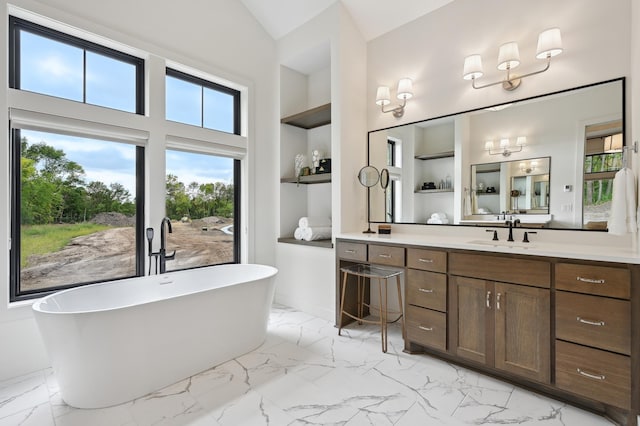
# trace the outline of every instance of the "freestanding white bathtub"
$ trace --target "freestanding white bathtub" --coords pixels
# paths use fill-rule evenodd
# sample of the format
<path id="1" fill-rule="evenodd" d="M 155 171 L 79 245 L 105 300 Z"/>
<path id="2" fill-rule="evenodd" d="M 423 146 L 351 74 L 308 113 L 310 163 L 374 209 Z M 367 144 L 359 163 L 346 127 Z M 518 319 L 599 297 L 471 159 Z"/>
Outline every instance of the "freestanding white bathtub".
<path id="1" fill-rule="evenodd" d="M 269 266 L 250 264 L 230 264 L 90 285 L 58 292 L 33 303 L 33 310 L 64 400 L 68 405 L 79 408 L 99 408 L 119 404 L 142 396 L 251 351 L 265 341 L 269 313 L 274 294 L 276 269 Z"/>

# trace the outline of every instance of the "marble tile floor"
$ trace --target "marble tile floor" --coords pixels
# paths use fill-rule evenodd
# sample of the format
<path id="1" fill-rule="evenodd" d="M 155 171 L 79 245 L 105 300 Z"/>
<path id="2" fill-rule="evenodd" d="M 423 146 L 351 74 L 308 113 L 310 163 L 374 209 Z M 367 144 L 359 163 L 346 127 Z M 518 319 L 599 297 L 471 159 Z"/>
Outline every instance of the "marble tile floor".
<path id="1" fill-rule="evenodd" d="M 60 397 L 55 378 L 50 369 L 0 382 L 0 426 L 138 426 L 161 425 L 189 426 L 242 425 L 376 425 L 414 426 L 419 425 L 476 425 L 495 424 L 583 426 L 612 425 L 607 419 L 460 367 L 423 355 L 409 355 L 402 352 L 403 345 L 399 325 L 391 326 L 388 354 L 381 353 L 379 329 L 375 325 L 348 326 L 339 337 L 332 323 L 283 306 L 274 306 L 270 319 L 268 337 L 264 344 L 252 352 L 134 401 L 105 409 L 81 410 L 68 407 Z"/>

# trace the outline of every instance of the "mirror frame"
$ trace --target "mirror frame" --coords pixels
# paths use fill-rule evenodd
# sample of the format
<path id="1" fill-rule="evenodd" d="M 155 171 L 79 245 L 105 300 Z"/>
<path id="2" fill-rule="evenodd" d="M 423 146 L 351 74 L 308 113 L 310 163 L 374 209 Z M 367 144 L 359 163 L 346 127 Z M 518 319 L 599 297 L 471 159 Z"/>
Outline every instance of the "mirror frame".
<path id="1" fill-rule="evenodd" d="M 497 107 L 507 104 L 524 102 L 546 97 L 565 93 L 611 83 L 620 82 L 621 86 L 622 117 L 623 141 L 622 140 L 623 151 L 627 146 L 626 92 L 626 76 L 620 77 L 569 88 L 514 100 L 485 106 L 437 116 L 415 121 L 368 131 L 367 134 L 367 165 L 371 165 L 371 134 L 376 132 L 443 119 L 474 112 Z M 369 224 L 374 223 L 387 223 L 385 222 L 371 220 L 371 214 L 370 195 L 371 187 L 367 187 L 367 221 Z M 586 229 L 582 227 L 578 228 L 560 228 L 550 227 L 544 229 L 550 229 L 570 231 L 594 231 L 607 232 L 607 229 Z M 476 227 L 483 225 L 461 224 L 453 224 L 440 225 L 441 226 L 466 226 Z M 416 225 L 425 225 L 425 223 L 407 222 L 393 222 L 397 224 Z M 526 226 L 521 227 L 526 228 Z"/>

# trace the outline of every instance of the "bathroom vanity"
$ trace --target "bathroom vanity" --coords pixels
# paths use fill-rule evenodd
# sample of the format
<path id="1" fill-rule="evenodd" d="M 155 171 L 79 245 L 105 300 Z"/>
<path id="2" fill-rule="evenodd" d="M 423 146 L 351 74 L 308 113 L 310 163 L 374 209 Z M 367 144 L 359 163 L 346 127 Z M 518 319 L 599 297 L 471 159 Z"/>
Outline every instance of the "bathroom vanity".
<path id="1" fill-rule="evenodd" d="M 390 236 L 343 234 L 337 240 L 336 260 L 338 277 L 341 266 L 356 263 L 370 263 L 404 268 L 405 353 L 431 355 L 475 369 L 550 396 L 606 415 L 620 424 L 636 426 L 640 405 L 640 387 L 638 382 L 640 363 L 640 258 L 629 250 L 579 247 L 570 244 L 518 243 L 492 242 L 490 238 L 469 241 L 467 237 L 399 234 Z M 336 295 L 340 293 L 342 280 L 338 278 Z M 347 295 L 347 302 L 355 303 L 355 295 Z"/>

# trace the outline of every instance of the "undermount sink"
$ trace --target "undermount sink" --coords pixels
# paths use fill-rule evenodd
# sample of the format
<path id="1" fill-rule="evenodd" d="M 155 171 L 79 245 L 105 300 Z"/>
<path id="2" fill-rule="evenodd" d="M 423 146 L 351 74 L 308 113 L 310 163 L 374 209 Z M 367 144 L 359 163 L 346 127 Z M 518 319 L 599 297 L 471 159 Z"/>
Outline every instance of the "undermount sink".
<path id="1" fill-rule="evenodd" d="M 535 248 L 537 245 L 530 243 L 525 243 L 517 241 L 510 242 L 508 241 L 481 240 L 472 240 L 467 242 L 469 244 L 497 247 L 510 248 L 524 249 Z"/>

